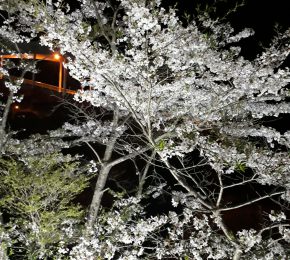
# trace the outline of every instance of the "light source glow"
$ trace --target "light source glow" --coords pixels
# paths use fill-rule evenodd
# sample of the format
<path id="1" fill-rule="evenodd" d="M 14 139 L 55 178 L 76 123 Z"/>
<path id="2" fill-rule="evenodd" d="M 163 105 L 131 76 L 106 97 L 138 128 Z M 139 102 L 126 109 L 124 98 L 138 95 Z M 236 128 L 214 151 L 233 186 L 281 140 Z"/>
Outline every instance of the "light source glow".
<path id="1" fill-rule="evenodd" d="M 55 60 L 59 60 L 61 56 L 59 55 L 61 54 L 55 53 L 54 56 L 53 56 Z"/>

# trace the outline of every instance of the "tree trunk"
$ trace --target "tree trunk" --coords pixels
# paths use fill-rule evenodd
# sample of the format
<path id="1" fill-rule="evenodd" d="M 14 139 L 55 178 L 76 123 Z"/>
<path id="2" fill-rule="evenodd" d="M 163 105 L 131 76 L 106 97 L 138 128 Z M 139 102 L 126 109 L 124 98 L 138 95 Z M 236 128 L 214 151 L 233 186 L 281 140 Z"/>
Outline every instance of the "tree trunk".
<path id="1" fill-rule="evenodd" d="M 7 136 L 6 131 L 5 131 L 8 119 L 8 117 L 11 105 L 13 101 L 13 92 L 11 91 L 10 90 L 7 100 L 3 114 L 0 127 L 0 154 L 2 154 L 4 150 L 4 144 L 5 146 Z"/>
<path id="2" fill-rule="evenodd" d="M 88 231 L 92 230 L 93 226 L 96 221 L 99 211 L 100 206 L 104 191 L 104 189 L 108 176 L 109 173 L 112 167 L 107 163 L 111 160 L 113 152 L 116 142 L 117 138 L 117 134 L 114 130 L 115 129 L 117 128 L 119 117 L 119 111 L 116 109 L 114 112 L 113 124 L 113 135 L 109 141 L 106 147 L 103 159 L 102 161 L 103 161 L 98 177 L 95 187 L 92 201 L 90 207 L 88 215 L 88 217 L 86 225 L 86 231 Z"/>
<path id="3" fill-rule="evenodd" d="M 96 221 L 101 203 L 102 197 L 103 197 L 104 189 L 111 167 L 106 166 L 106 163 L 102 168 L 99 174 L 95 188 L 93 196 L 88 215 L 87 224 L 87 229 L 91 230 L 92 229 L 94 224 Z"/>

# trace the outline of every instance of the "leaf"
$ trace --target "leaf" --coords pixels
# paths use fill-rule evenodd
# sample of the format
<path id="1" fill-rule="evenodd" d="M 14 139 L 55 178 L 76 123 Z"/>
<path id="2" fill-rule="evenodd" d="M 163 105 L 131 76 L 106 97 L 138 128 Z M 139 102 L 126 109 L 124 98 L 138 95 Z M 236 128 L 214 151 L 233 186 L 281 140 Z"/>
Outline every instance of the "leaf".
<path id="1" fill-rule="evenodd" d="M 247 167 L 245 162 L 238 162 L 235 166 L 235 170 L 241 173 L 245 173 Z"/>
<path id="2" fill-rule="evenodd" d="M 157 150 L 162 151 L 164 150 L 165 146 L 165 142 L 162 138 L 157 145 L 156 149 L 157 147 Z"/>

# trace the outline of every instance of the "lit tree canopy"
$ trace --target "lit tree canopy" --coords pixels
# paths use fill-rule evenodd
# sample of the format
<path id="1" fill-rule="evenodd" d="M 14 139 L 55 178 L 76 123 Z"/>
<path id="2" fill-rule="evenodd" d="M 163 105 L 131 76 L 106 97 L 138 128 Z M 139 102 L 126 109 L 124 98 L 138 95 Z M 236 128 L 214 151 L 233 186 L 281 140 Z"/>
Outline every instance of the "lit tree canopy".
<path id="1" fill-rule="evenodd" d="M 290 52 L 289 43 L 290 29 L 278 35 L 264 51 L 253 60 L 248 60 L 240 55 L 239 41 L 253 35 L 254 31 L 248 28 L 237 33 L 229 24 L 222 24 L 205 16 L 198 17 L 195 21 L 181 21 L 173 8 L 163 9 L 159 0 L 121 0 L 116 3 L 81 0 L 73 10 L 64 1 L 16 1 L 10 0 L 0 5 L 9 14 L 1 28 L 1 37 L 16 43 L 35 40 L 65 56 L 70 74 L 81 83 L 82 88 L 74 97 L 80 103 L 87 102 L 107 113 L 107 117 L 91 117 L 77 125 L 66 123 L 62 129 L 50 134 L 54 137 L 73 136 L 88 144 L 93 141 L 106 146 L 103 157 L 95 150 L 99 171 L 93 200 L 89 211 L 87 228 L 93 235 L 100 234 L 108 235 L 108 242 L 96 237 L 86 245 L 89 235 L 84 235 L 84 242 L 73 250 L 73 255 L 82 255 L 83 259 L 95 259 L 78 250 L 87 250 L 90 245 L 96 253 L 106 258 L 135 259 L 151 252 L 159 258 L 173 257 L 188 259 L 201 259 L 206 256 L 212 259 L 238 259 L 243 256 L 253 259 L 272 259 L 286 257 L 289 238 L 289 226 L 283 213 L 271 224 L 258 231 L 246 230 L 233 234 L 222 218 L 224 212 L 244 207 L 269 198 L 283 205 L 282 210 L 287 209 L 290 199 L 290 160 L 289 156 L 290 140 L 290 130 L 282 133 L 262 123 L 264 119 L 290 113 L 289 95 L 290 70 L 283 64 Z M 144 220 L 144 226 L 151 225 L 151 232 L 155 232 L 167 221 L 176 228 L 167 230 L 168 244 L 156 235 L 151 241 L 155 249 L 142 248 L 149 240 L 141 239 L 136 252 L 132 248 L 124 255 L 117 249 L 123 247 L 115 241 L 116 233 L 130 230 L 134 233 L 138 225 L 130 226 L 132 219 L 128 216 L 128 223 L 124 223 L 113 214 L 110 218 L 123 223 L 113 233 L 110 221 L 102 226 L 98 217 L 100 203 L 108 175 L 112 167 L 128 159 L 133 159 L 138 156 L 143 156 L 149 165 L 159 164 L 169 172 L 182 189 L 173 196 L 173 205 L 182 204 L 184 210 L 178 222 L 174 213 L 159 219 Z M 233 187 L 243 187 L 249 184 L 265 186 L 265 190 L 246 200 L 236 204 L 227 204 L 225 197 L 226 192 Z M 135 199 L 139 199 L 147 176 L 145 171 L 140 177 L 139 192 Z M 277 239 L 263 235 L 274 228 L 279 229 Z M 132 244 L 136 238 L 128 231 L 128 240 L 117 241 L 126 244 Z M 224 253 L 215 251 L 220 243 Z M 200 159 L 192 158 L 192 154 L 197 151 Z M 187 232 L 192 233 L 187 236 L 182 233 L 190 225 Z M 118 159 L 113 159 L 113 152 L 119 155 Z M 136 208 L 137 216 L 143 210 Z M 107 243 L 104 251 L 104 246 L 97 243 Z"/>

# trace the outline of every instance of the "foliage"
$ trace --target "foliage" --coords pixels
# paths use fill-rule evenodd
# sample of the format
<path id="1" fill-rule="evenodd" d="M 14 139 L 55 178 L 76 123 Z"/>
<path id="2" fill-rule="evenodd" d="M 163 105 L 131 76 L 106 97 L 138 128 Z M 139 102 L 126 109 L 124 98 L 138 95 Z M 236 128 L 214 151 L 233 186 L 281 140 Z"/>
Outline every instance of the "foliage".
<path id="1" fill-rule="evenodd" d="M 89 176 L 80 173 L 79 163 L 69 156 L 64 156 L 61 154 L 52 154 L 44 157 L 29 156 L 21 159 L 9 158 L 2 158 L 0 161 L 0 195 L 1 193 L 0 205 L 1 209 L 9 215 L 9 221 L 5 226 L 6 230 L 11 238 L 10 253 L 13 257 L 20 257 L 30 259 L 46 258 L 50 256 L 56 256 L 59 245 L 66 245 L 74 241 L 76 234 L 76 228 L 80 223 L 83 217 L 83 212 L 80 206 L 75 205 L 72 203 L 75 198 L 88 184 Z"/>
<path id="2" fill-rule="evenodd" d="M 186 194 L 180 192 L 176 192 L 172 195 L 173 205 L 179 204 L 180 209 L 178 214 L 174 211 L 169 211 L 166 215 L 152 216 L 147 217 L 144 208 L 144 200 L 148 196 L 153 196 L 154 190 L 149 190 L 140 198 L 133 197 L 121 198 L 118 195 L 113 206 L 108 210 L 103 209 L 99 215 L 98 221 L 95 225 L 89 236 L 81 236 L 79 243 L 70 251 L 70 259 L 74 260 L 79 259 L 85 259 L 89 260 L 98 259 L 196 259 L 230 259 L 233 254 L 235 249 L 231 246 L 231 242 L 219 232 L 218 223 L 211 223 L 215 217 L 209 213 L 204 213 L 201 205 L 193 199 L 186 198 Z M 237 233 L 237 238 L 243 248 L 244 256 L 250 259 L 286 259 L 287 253 L 278 242 L 267 236 L 262 239 L 262 234 L 265 230 L 258 232 L 255 230 L 243 230 Z M 289 229 L 280 229 L 279 235 L 289 239 Z M 277 223 L 286 217 L 280 214 L 279 216 L 275 216 Z M 164 185 L 157 187 L 157 190 L 164 189 Z M 232 233 L 232 239 L 236 238 Z M 271 220 L 274 216 L 270 215 Z"/>
<path id="3" fill-rule="evenodd" d="M 200 16 L 184 25 L 173 8 L 163 9 L 160 0 L 122 0 L 114 4 L 108 1 L 79 0 L 79 6 L 72 10 L 62 1 L 33 1 L 11 0 L 0 4 L 0 8 L 10 14 L 1 28 L 1 36 L 17 43 L 25 41 L 38 40 L 40 44 L 60 51 L 67 61 L 65 65 L 71 75 L 81 83 L 82 87 L 75 96 L 75 101 L 92 105 L 100 112 L 92 116 L 83 112 L 78 124 L 66 123 L 63 128 L 50 133 L 50 137 L 55 139 L 68 137 L 75 142 L 85 143 L 95 154 L 95 165 L 99 170 L 92 201 L 88 213 L 86 231 L 70 254 L 79 259 L 92 259 L 96 256 L 106 258 L 135 259 L 151 252 L 160 259 L 168 257 L 199 259 L 206 257 L 213 259 L 239 259 L 243 257 L 253 259 L 286 258 L 289 239 L 289 227 L 285 213 L 289 209 L 290 193 L 289 165 L 290 131 L 280 132 L 262 123 L 268 117 L 276 117 L 290 113 L 289 94 L 290 70 L 284 63 L 289 55 L 289 29 L 278 35 L 267 48 L 253 60 L 248 60 L 241 56 L 240 41 L 253 36 L 253 30 L 249 28 L 237 32 L 228 24 L 223 24 L 206 16 Z M 125 201 L 117 202 L 108 215 L 101 212 L 101 202 L 109 175 L 113 167 L 128 160 L 133 161 L 139 179 L 138 192 Z M 172 207 L 183 207 L 179 217 L 177 208 L 165 216 L 149 217 L 144 215 L 144 205 L 138 204 L 150 180 L 159 181 L 154 166 L 161 168 L 174 179 Z M 274 223 L 263 220 L 258 230 L 243 229 L 236 232 L 227 225 L 224 216 L 227 214 L 265 200 L 274 200 L 282 212 Z M 258 189 L 240 199 L 228 199 L 230 189 L 249 189 L 253 187 Z M 92 146 L 92 142 L 101 144 L 104 151 L 99 151 Z M 136 161 L 141 158 L 146 166 L 141 169 Z M 167 224 L 165 234 L 161 229 Z M 273 213 L 269 219 L 275 219 Z"/>

